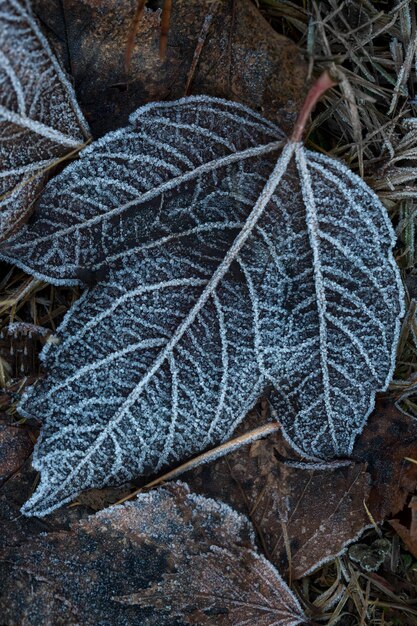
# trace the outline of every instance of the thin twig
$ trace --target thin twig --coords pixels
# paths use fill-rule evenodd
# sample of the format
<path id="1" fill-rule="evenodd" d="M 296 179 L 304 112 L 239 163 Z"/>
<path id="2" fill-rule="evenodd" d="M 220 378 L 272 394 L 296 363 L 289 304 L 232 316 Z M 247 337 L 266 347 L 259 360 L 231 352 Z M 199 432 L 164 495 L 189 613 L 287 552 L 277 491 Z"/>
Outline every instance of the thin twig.
<path id="1" fill-rule="evenodd" d="M 121 504 L 126 501 L 131 499 L 143 491 L 150 489 L 162 483 L 175 478 L 181 474 L 198 466 L 231 452 L 240 447 L 279 430 L 282 426 L 277 422 L 271 422 L 241 435 L 217 447 L 199 455 L 192 459 L 182 464 L 178 467 L 168 472 L 119 500 L 116 504 Z"/>

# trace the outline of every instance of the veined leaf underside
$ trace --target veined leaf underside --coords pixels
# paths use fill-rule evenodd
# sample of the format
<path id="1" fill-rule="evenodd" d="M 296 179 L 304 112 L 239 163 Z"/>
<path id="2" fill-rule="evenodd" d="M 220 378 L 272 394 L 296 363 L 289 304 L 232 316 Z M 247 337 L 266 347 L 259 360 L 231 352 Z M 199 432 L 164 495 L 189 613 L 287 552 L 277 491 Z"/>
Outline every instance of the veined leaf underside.
<path id="1" fill-rule="evenodd" d="M 0 0 L 0 222 L 0 236 L 4 237 L 17 228 L 27 217 L 44 179 L 44 173 L 63 155 L 81 146 L 89 136 L 88 127 L 77 104 L 72 87 L 65 76 L 32 14 L 29 4 L 26 0 Z"/>
<path id="2" fill-rule="evenodd" d="M 44 515 L 86 488 L 126 480 L 193 454 L 228 437 L 262 392 L 273 387 L 271 402 L 290 442 L 306 456 L 325 458 L 349 454 L 356 434 L 361 430 L 377 390 L 385 387 L 391 375 L 402 307 L 402 290 L 391 250 L 395 238 L 384 208 L 362 181 L 337 162 L 304 149 L 301 144 L 287 143 L 277 160 L 277 146 L 236 158 L 230 149 L 219 167 L 215 149 L 223 149 L 218 130 L 208 167 L 169 188 L 169 180 L 160 181 L 163 193 L 147 196 L 136 211 L 117 212 L 117 222 L 103 222 L 103 208 L 86 219 L 108 224 L 123 225 L 120 241 L 125 241 L 125 233 L 135 233 L 120 251 L 109 250 L 107 280 L 85 292 L 61 325 L 62 344 L 44 350 L 47 378 L 28 391 L 20 409 L 45 421 L 33 465 L 42 471 L 41 485 L 22 511 L 28 514 Z M 178 118 L 185 115 L 218 123 L 233 105 L 212 99 L 199 98 L 143 108 L 136 115 L 163 120 L 181 137 Z M 239 136 L 249 137 L 254 127 L 244 128 L 244 108 L 225 118 Z M 97 268 L 103 265 L 105 239 L 101 238 L 94 257 Z M 148 176 L 148 159 L 143 159 L 137 178 Z M 104 137 L 96 155 L 98 160 L 107 141 Z M 87 154 L 91 165 L 95 158 L 93 145 Z M 30 242 L 28 238 L 12 245 L 23 246 Z M 136 196 L 129 207 L 138 207 Z M 230 139 L 230 126 L 223 132 Z"/>

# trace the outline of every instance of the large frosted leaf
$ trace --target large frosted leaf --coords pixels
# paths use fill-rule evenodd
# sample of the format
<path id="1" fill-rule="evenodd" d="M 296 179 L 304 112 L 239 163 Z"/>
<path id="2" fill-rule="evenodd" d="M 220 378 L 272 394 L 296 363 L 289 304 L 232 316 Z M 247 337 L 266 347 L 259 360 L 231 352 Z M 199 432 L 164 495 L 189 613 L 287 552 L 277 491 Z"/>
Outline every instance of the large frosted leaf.
<path id="1" fill-rule="evenodd" d="M 73 214 L 71 223 L 44 237 L 56 242 L 53 253 L 43 264 L 61 280 L 75 278 L 81 254 L 91 255 L 93 270 L 108 264 L 106 279 L 84 294 L 69 313 L 60 328 L 63 343 L 44 352 L 48 376 L 28 392 L 20 409 L 45 421 L 33 464 L 43 473 L 39 488 L 24 509 L 24 513 L 43 515 L 88 487 L 123 481 L 182 459 L 226 438 L 263 391 L 273 387 L 272 403 L 290 442 L 306 456 L 325 458 L 347 455 L 370 410 L 376 390 L 385 388 L 392 372 L 402 298 L 398 272 L 392 256 L 393 232 L 383 206 L 361 180 L 335 161 L 306 150 L 300 143 L 288 143 L 277 158 L 277 131 L 241 106 L 199 97 L 170 104 L 147 106 L 132 117 L 135 127 L 108 136 L 86 152 L 90 170 L 111 167 L 102 156 L 109 143 L 131 139 L 130 155 L 140 148 L 135 161 L 137 181 L 160 175 L 160 181 L 127 201 L 125 179 L 119 191 L 103 191 L 108 180 L 93 174 L 98 190 L 86 207 L 87 214 L 82 226 Z M 150 159 L 142 141 L 143 127 L 156 134 L 165 126 L 164 142 L 170 137 L 169 158 L 176 159 L 174 148 L 186 158 L 206 157 L 180 174 L 180 160 L 167 173 L 159 159 L 155 173 L 149 174 Z M 36 224 L 11 245 L 31 248 L 40 273 L 42 237 L 30 243 Z M 127 177 L 128 165 L 119 153 L 107 153 L 113 168 L 112 188 L 117 188 L 116 172 Z M 92 184 L 72 165 L 69 178 L 92 194 Z M 259 148 L 248 147 L 261 132 L 264 139 L 271 127 L 275 143 L 267 137 Z M 62 269 L 59 245 L 70 263 Z M 190 142 L 202 134 L 205 144 Z M 155 147 L 146 139 L 152 158 Z M 232 152 L 239 138 L 240 153 Z"/>
<path id="2" fill-rule="evenodd" d="M 78 107 L 72 87 L 65 76 L 31 12 L 30 6 L 26 0 L 0 0 L 0 237 L 8 236 L 28 215 L 44 178 L 43 173 L 60 157 L 83 144 L 89 134 L 87 125 Z"/>

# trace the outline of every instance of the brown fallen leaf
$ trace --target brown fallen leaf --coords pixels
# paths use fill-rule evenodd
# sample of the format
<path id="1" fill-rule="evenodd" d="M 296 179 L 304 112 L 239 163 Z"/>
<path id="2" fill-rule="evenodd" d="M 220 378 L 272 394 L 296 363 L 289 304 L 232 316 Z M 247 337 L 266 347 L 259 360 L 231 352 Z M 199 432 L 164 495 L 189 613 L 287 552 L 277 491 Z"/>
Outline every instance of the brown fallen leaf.
<path id="1" fill-rule="evenodd" d="M 388 521 L 392 527 L 402 540 L 409 551 L 417 560 L 417 541 L 411 534 L 410 529 L 405 526 L 397 519 L 393 519 Z"/>
<path id="2" fill-rule="evenodd" d="M 368 471 L 371 476 L 372 486 L 367 506 L 375 521 L 379 522 L 399 512 L 405 505 L 408 495 L 417 488 L 417 464 L 410 462 L 407 458 L 417 459 L 417 421 L 399 410 L 391 399 L 386 397 L 382 397 L 376 402 L 376 407 L 365 428 L 355 445 L 352 456 L 355 461 L 367 463 Z"/>
<path id="3" fill-rule="evenodd" d="M 168 604 L 172 617 L 186 615 L 187 623 L 196 625 L 229 626 L 241 624 L 255 624 L 259 626 L 294 626 L 305 622 L 305 617 L 295 598 L 269 561 L 252 551 L 245 549 L 228 549 L 211 546 L 208 553 L 195 555 L 185 569 L 180 567 L 176 573 L 164 575 L 163 581 L 141 591 L 118 599 L 124 603 L 166 611 Z"/>
<path id="4" fill-rule="evenodd" d="M 251 518 L 266 556 L 282 571 L 288 571 L 293 578 L 299 578 L 343 551 L 348 544 L 355 540 L 372 521 L 379 522 L 402 508 L 407 496 L 417 486 L 417 466 L 404 460 L 405 455 L 417 458 L 417 427 L 412 419 L 400 413 L 390 401 L 380 399 L 375 410 L 354 449 L 351 461 L 340 466 L 333 464 L 324 469 L 293 465 L 301 462 L 288 447 L 279 432 L 269 437 L 185 474 L 184 478 L 193 490 L 208 496 L 219 498 Z M 253 415 L 242 425 L 242 430 L 252 428 L 256 419 Z"/>
<path id="5" fill-rule="evenodd" d="M 417 497 L 413 495 L 410 501 L 409 507 L 411 510 L 410 537 L 413 539 L 412 540 L 417 542 Z"/>
<path id="6" fill-rule="evenodd" d="M 397 519 L 390 520 L 391 525 L 400 537 L 412 555 L 417 559 L 417 496 L 412 496 L 412 497 L 408 506 L 411 510 L 411 519 L 409 527 L 405 526 Z"/>
<path id="7" fill-rule="evenodd" d="M 187 615 L 175 619 L 168 604 L 163 612 L 157 611 L 148 602 L 148 608 L 117 602 L 116 597 L 137 594 L 150 585 L 159 584 L 165 575 L 187 572 L 187 580 L 194 578 L 194 588 L 206 583 L 216 587 L 216 579 L 198 578 L 190 567 L 207 553 L 210 567 L 222 568 L 223 583 L 229 585 L 230 593 L 241 594 L 253 585 L 254 569 L 264 577 L 259 584 L 260 612 L 266 605 L 271 612 L 284 606 L 292 621 L 258 622 L 256 618 L 253 623 L 298 624 L 305 620 L 299 604 L 271 566 L 256 554 L 252 529 L 248 520 L 225 505 L 190 493 L 186 485 L 178 483 L 139 496 L 134 502 L 110 508 L 73 524 L 69 532 L 55 532 L 33 539 L 22 545 L 4 549 L 0 564 L 0 577 L 5 583 L 0 590 L 0 607 L 3 623 L 7 625 L 46 624 L 109 624 L 175 626 L 190 622 Z M 246 568 L 238 575 L 227 570 L 226 566 L 236 567 L 236 558 Z M 222 600 L 225 588 L 218 588 L 217 595 Z M 184 606 L 184 611 L 193 611 L 199 607 Z M 212 561 L 216 551 L 218 562 L 215 566 Z M 225 598 L 223 616 L 228 606 Z"/>
<path id="8" fill-rule="evenodd" d="M 16 425 L 12 425 L 5 420 L 0 420 L 0 486 L 21 467 L 31 454 L 33 447 L 33 442 L 27 430 Z"/>
<path id="9" fill-rule="evenodd" d="M 291 129 L 304 94 L 307 67 L 297 46 L 287 38 L 276 33 L 250 0 L 210 2 L 206 0 L 176 0 L 172 5 L 165 60 L 161 61 L 159 54 L 161 11 L 146 8 L 139 20 L 133 48 L 129 50 L 130 60 L 126 72 L 125 55 L 137 5 L 137 0 L 127 0 L 122 3 L 115 0 L 66 0 L 65 4 L 57 0 L 33 0 L 34 10 L 46 28 L 46 32 L 60 51 L 64 63 L 73 77 L 78 99 L 96 138 L 110 130 L 126 125 L 128 117 L 137 107 L 150 101 L 175 99 L 188 93 L 213 95 L 239 101 L 262 113 L 286 130 Z M 207 18 L 210 23 L 206 33 L 205 26 Z"/>
<path id="10" fill-rule="evenodd" d="M 184 475 L 194 491 L 219 498 L 249 516 L 256 530 L 265 554 L 282 572 L 289 571 L 292 578 L 299 578 L 343 550 L 346 543 L 358 536 L 368 521 L 363 503 L 369 492 L 369 479 L 365 464 L 351 464 L 340 468 L 318 469 L 304 469 L 287 466 L 287 462 L 295 457 L 278 433 L 265 440 L 257 442 L 232 454 Z"/>

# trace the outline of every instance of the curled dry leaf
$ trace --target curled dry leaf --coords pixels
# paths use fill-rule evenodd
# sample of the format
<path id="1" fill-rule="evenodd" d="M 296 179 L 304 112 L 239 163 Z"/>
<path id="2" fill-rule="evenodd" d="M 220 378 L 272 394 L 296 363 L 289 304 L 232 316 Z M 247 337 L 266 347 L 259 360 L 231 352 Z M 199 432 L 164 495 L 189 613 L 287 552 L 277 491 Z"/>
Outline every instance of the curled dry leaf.
<path id="1" fill-rule="evenodd" d="M 391 540 L 384 538 L 379 538 L 371 543 L 371 545 L 359 543 L 350 546 L 348 553 L 350 559 L 359 564 L 362 569 L 368 572 L 377 571 L 389 554 L 390 555 L 392 548 Z"/>
<path id="2" fill-rule="evenodd" d="M 140 106 L 152 101 L 171 100 L 187 95 L 207 94 L 239 101 L 259 111 L 288 130 L 292 127 L 304 94 L 307 66 L 298 47 L 290 40 L 276 33 L 250 0 L 176 0 L 172 4 L 167 47 L 164 63 L 160 61 L 159 50 L 161 10 L 146 8 L 140 20 L 127 72 L 125 68 L 126 48 L 138 0 L 82 0 L 65 0 L 64 4 L 59 0 L 33 0 L 34 9 L 60 51 L 63 61 L 73 77 L 78 98 L 95 138 L 127 124 L 129 115 Z"/>
<path id="3" fill-rule="evenodd" d="M 44 515 L 86 488 L 124 481 L 194 454 L 228 436 L 267 387 L 276 389 L 271 397 L 276 417 L 294 448 L 311 457 L 328 458 L 350 454 L 356 437 L 373 407 L 375 390 L 386 388 L 392 373 L 402 307 L 402 288 L 391 250 L 395 237 L 385 209 L 365 183 L 340 163 L 305 149 L 297 140 L 284 143 L 280 129 L 242 105 L 206 97 L 191 97 L 171 104 L 149 104 L 131 116 L 131 126 L 105 136 L 82 153 L 81 158 L 48 185 L 34 222 L 1 247 L 3 256 L 35 274 L 59 283 L 76 283 L 83 268 L 106 273 L 106 279 L 83 295 L 68 314 L 61 327 L 62 343 L 43 352 L 49 376 L 27 394 L 20 411 L 44 420 L 43 433 L 34 457 L 34 466 L 42 472 L 41 485 L 23 512 Z"/>
<path id="4" fill-rule="evenodd" d="M 391 525 L 403 541 L 407 548 L 416 559 L 417 557 L 417 497 L 413 495 L 408 506 L 411 511 L 411 518 L 409 526 L 406 526 L 397 519 L 390 520 Z"/>
<path id="5" fill-rule="evenodd" d="M 266 606 L 279 608 L 280 596 L 293 620 L 282 624 L 297 624 L 303 621 L 303 614 L 297 601 L 275 572 L 254 551 L 252 530 L 248 520 L 225 505 L 190 493 L 184 484 L 175 484 L 140 496 L 136 501 L 123 506 L 113 507 L 72 525 L 71 532 L 54 532 L 4 552 L 1 564 L 3 585 L 0 594 L 2 617 L 5 624 L 76 624 L 86 625 L 102 623 L 131 625 L 180 626 L 188 622 L 186 614 L 174 620 L 172 615 L 137 606 L 127 606 L 117 601 L 114 597 L 135 594 L 150 585 L 159 583 L 164 575 L 187 570 L 189 580 L 196 577 L 192 568 L 194 559 L 205 553 L 211 554 L 211 545 L 220 551 L 217 559 L 224 564 L 222 550 L 246 556 L 248 581 L 254 574 L 254 567 L 274 581 L 276 588 L 271 589 L 267 580 L 261 582 L 260 597 L 264 591 Z M 234 584 L 246 586 L 246 577 L 242 580 L 224 570 L 223 582 L 229 584 L 232 592 Z M 28 579 L 34 594 L 28 594 Z M 217 589 L 217 594 L 221 597 L 225 589 Z M 189 608 L 184 604 L 184 613 Z"/>
<path id="6" fill-rule="evenodd" d="M 29 216 L 34 202 L 45 180 L 45 172 L 62 156 L 81 147 L 89 136 L 89 130 L 76 101 L 74 92 L 32 14 L 28 0 L 0 0 L 0 7 L 0 190 L 0 238 L 4 238 L 17 229 Z"/>

